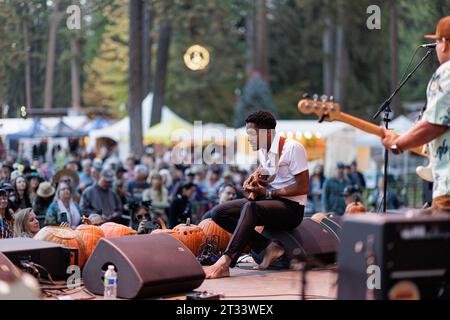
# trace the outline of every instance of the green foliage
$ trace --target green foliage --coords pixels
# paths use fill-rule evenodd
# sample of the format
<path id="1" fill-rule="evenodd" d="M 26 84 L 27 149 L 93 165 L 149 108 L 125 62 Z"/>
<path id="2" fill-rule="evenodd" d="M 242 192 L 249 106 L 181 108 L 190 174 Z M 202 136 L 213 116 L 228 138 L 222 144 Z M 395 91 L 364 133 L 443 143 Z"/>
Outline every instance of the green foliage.
<path id="1" fill-rule="evenodd" d="M 272 99 L 272 95 L 269 83 L 262 78 L 259 74 L 255 73 L 249 79 L 244 87 L 242 95 L 236 104 L 234 116 L 234 127 L 242 127 L 245 123 L 245 119 L 252 113 L 261 110 L 270 111 L 277 117 L 277 111 Z"/>
<path id="2" fill-rule="evenodd" d="M 340 12 L 345 23 L 346 45 L 349 59 L 345 111 L 368 118 L 390 93 L 390 59 L 389 0 L 268 0 L 269 60 L 269 78 L 274 104 L 281 118 L 295 119 L 305 117 L 298 114 L 296 106 L 303 92 L 323 93 L 323 43 L 324 17 L 327 10 L 335 26 Z M 235 94 L 243 89 L 250 75 L 246 74 L 247 56 L 246 32 L 244 20 L 252 10 L 254 0 L 150 0 L 156 13 L 151 33 L 153 40 L 152 60 L 155 64 L 159 22 L 162 17 L 170 19 L 173 28 L 167 79 L 166 104 L 186 119 L 233 124 L 234 107 L 239 99 Z M 61 9 L 63 17 L 58 26 L 54 89 L 54 107 L 66 107 L 70 105 L 70 62 L 72 58 L 70 47 L 70 37 L 78 37 L 81 44 L 80 62 L 84 106 L 107 107 L 118 115 L 122 115 L 118 107 L 128 100 L 128 17 L 126 0 L 91 0 L 83 2 L 82 9 L 83 20 L 81 32 L 72 32 L 65 28 L 65 8 L 74 1 L 62 0 Z M 50 20 L 52 8 L 46 0 L 0 0 L 0 105 L 7 104 L 11 106 L 11 116 L 16 116 L 17 107 L 25 103 L 23 21 L 27 23 L 29 29 L 32 84 L 34 107 L 42 106 L 45 78 L 45 71 Z M 424 41 L 423 34 L 434 32 L 436 21 L 450 12 L 450 3 L 446 0 L 398 0 L 399 52 L 399 70 L 402 75 L 416 46 Z M 427 82 L 438 65 L 434 57 L 424 65 L 399 94 L 402 102 L 424 100 Z M 188 69 L 183 62 L 183 54 L 192 44 L 199 44 L 209 49 L 212 63 L 204 70 L 195 72 Z M 367 30 L 367 6 L 378 4 L 382 11 L 382 30 Z M 416 61 L 425 53 L 419 50 Z"/>

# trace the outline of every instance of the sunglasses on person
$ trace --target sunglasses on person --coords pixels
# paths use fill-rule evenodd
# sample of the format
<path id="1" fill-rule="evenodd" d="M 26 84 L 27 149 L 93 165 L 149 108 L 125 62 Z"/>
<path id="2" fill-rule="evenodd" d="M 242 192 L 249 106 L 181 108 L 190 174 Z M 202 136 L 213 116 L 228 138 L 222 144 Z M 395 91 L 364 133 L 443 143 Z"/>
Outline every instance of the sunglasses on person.
<path id="1" fill-rule="evenodd" d="M 138 214 L 137 213 L 136 218 L 138 221 L 142 221 L 145 217 L 145 219 L 149 220 L 151 217 L 150 213 L 145 213 L 147 214 Z"/>

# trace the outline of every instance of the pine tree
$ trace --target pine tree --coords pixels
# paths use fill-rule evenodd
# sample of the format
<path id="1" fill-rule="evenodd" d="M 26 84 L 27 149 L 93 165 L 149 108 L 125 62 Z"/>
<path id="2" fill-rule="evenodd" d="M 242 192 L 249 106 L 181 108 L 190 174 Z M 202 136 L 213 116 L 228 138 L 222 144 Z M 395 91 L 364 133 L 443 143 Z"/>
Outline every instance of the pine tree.
<path id="1" fill-rule="evenodd" d="M 272 95 L 269 83 L 262 78 L 258 73 L 254 73 L 248 80 L 243 90 L 243 94 L 235 105 L 234 126 L 239 128 L 245 124 L 245 120 L 248 116 L 250 114 L 257 111 L 263 110 L 271 112 L 277 117 L 277 110 L 272 100 Z"/>

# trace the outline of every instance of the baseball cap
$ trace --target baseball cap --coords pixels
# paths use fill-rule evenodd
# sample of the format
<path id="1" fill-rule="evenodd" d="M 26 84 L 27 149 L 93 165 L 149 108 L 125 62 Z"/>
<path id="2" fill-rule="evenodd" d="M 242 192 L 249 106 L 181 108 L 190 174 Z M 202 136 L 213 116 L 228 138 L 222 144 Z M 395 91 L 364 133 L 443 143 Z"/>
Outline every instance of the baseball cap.
<path id="1" fill-rule="evenodd" d="M 347 196 L 352 195 L 356 193 L 360 193 L 361 191 L 360 187 L 357 185 L 349 185 L 345 187 L 343 192 L 342 194 L 343 196 Z"/>
<path id="2" fill-rule="evenodd" d="M 338 163 L 337 161 L 337 168 L 340 169 L 344 169 L 345 168 L 345 164 L 344 163 L 339 161 Z"/>
<path id="3" fill-rule="evenodd" d="M 437 24 L 435 34 L 429 35 L 425 35 L 424 37 L 428 39 L 439 40 L 443 38 L 447 39 L 445 40 L 450 40 L 450 16 L 446 16 L 446 17 L 441 18 Z"/>
<path id="4" fill-rule="evenodd" d="M 101 178 L 109 182 L 113 182 L 115 179 L 115 175 L 113 170 L 110 169 L 106 169 L 101 172 Z"/>

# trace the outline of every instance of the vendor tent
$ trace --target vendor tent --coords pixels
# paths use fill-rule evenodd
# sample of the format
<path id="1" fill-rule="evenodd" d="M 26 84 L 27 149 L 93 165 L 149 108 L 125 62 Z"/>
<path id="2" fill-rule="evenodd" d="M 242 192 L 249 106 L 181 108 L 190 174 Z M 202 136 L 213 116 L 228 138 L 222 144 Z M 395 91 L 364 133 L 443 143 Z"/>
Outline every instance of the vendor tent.
<path id="1" fill-rule="evenodd" d="M 12 140 L 18 140 L 24 138 L 43 138 L 48 137 L 49 128 L 45 126 L 40 118 L 36 118 L 33 122 L 31 128 L 8 135 L 7 139 Z"/>
<path id="2" fill-rule="evenodd" d="M 79 138 L 84 137 L 88 135 L 88 132 L 83 130 L 76 130 L 72 128 L 68 125 L 61 119 L 55 127 L 48 131 L 47 136 L 49 137 L 60 138 L 64 137 L 73 138 Z"/>
<path id="3" fill-rule="evenodd" d="M 144 139 L 147 143 L 159 143 L 167 145 L 171 145 L 174 141 L 191 140 L 192 138 L 192 132 L 193 126 L 189 123 L 183 120 L 174 119 L 170 119 L 162 122 L 150 128 L 145 132 Z"/>

